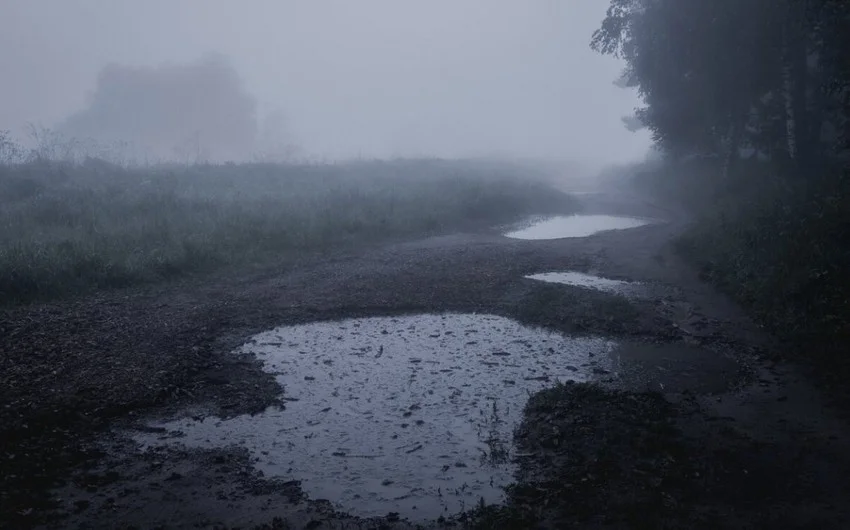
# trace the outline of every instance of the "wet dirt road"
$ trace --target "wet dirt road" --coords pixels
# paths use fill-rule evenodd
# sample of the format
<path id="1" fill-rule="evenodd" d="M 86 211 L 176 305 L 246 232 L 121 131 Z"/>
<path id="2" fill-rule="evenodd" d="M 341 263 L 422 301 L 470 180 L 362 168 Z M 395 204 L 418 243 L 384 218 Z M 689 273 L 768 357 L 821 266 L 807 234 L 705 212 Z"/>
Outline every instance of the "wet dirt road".
<path id="1" fill-rule="evenodd" d="M 549 506 L 534 524 L 546 527 L 634 528 L 634 491 L 666 490 L 656 509 L 672 527 L 737 527 L 838 528 L 849 520 L 843 501 L 850 475 L 847 427 L 834 416 L 797 368 L 770 360 L 776 346 L 735 306 L 705 284 L 671 252 L 670 241 L 683 229 L 685 217 L 627 193 L 580 194 L 586 215 L 617 215 L 664 221 L 576 238 L 530 240 L 507 238 L 497 229 L 443 236 L 310 261 L 285 273 L 266 270 L 126 294 L 108 294 L 74 303 L 39 306 L 4 315 L 8 336 L 27 331 L 71 357 L 66 363 L 20 364 L 18 378 L 43 381 L 42 387 L 16 388 L 14 405 L 54 411 L 91 425 L 97 436 L 78 436 L 27 420 L 40 432 L 3 457 L 6 476 L 30 469 L 14 460 L 43 458 L 43 500 L 2 495 L 10 527 L 42 526 L 59 528 L 180 527 L 378 528 L 426 525 L 444 506 L 425 484 L 416 507 L 427 515 L 407 522 L 413 506 L 386 509 L 394 513 L 378 518 L 385 504 L 361 502 L 357 486 L 332 488 L 334 474 L 344 475 L 351 456 L 362 456 L 363 440 L 383 431 L 356 432 L 351 414 L 369 415 L 393 427 L 374 446 L 389 445 L 393 433 L 402 438 L 395 451 L 410 458 L 381 462 L 361 490 L 384 491 L 396 501 L 411 489 L 395 491 L 399 476 L 410 476 L 446 452 L 435 429 L 410 436 L 407 429 L 429 429 L 451 412 L 480 412 L 465 402 L 452 409 L 436 408 L 427 416 L 429 390 L 446 394 L 463 384 L 448 377 L 428 379 L 412 394 L 395 385 L 393 364 L 403 366 L 405 376 L 427 377 L 422 351 L 434 351 L 429 342 L 463 335 L 465 347 L 463 319 L 483 315 L 499 320 L 501 331 L 488 330 L 490 345 L 463 361 L 481 364 L 482 388 L 502 397 L 511 396 L 527 369 L 485 364 L 522 356 L 501 347 L 537 328 L 579 347 L 581 357 L 598 348 L 603 365 L 566 355 L 540 372 L 593 383 L 596 389 L 535 398 L 523 418 L 519 412 L 529 394 L 511 399 L 510 423 L 503 423 L 498 437 L 521 485 L 559 481 L 573 488 L 539 500 Z M 374 370 L 320 342 L 333 335 L 307 327 L 359 318 L 394 317 L 405 330 L 413 317 L 454 313 L 456 320 L 419 338 L 393 332 L 397 341 L 362 345 Z M 286 360 L 280 348 L 298 350 L 290 329 L 279 339 L 261 338 L 279 326 L 296 326 L 319 342 L 309 370 L 270 369 L 262 355 Z M 352 399 L 333 400 L 334 384 L 318 382 L 346 359 L 345 373 L 361 370 L 361 387 L 374 386 L 376 403 L 362 404 Z M 339 438 L 325 450 L 292 441 L 291 427 L 303 438 L 308 428 Z M 214 422 L 233 426 L 242 434 L 259 424 L 263 442 L 253 445 L 221 435 Z M 447 429 L 459 439 L 460 453 L 488 438 L 472 431 L 464 438 L 464 422 Z M 587 275 L 629 283 L 629 292 L 592 288 Z M 573 286 L 539 280 L 534 275 L 572 272 Z M 617 473 L 590 468 L 588 462 L 619 461 Z M 403 339 L 424 341 L 415 354 L 399 353 Z M 449 367 L 467 380 L 477 377 L 457 362 Z M 345 403 L 345 421 L 324 418 Z M 392 393 L 417 400 L 388 406 Z M 277 443 L 287 448 L 285 465 L 272 448 Z M 463 523 L 496 527 L 478 515 Z M 240 348 L 252 337 L 268 349 Z M 533 392 L 560 379 L 534 380 Z M 55 477 L 48 468 L 61 470 L 61 484 L 47 488 Z M 312 401 L 305 397 L 319 387 L 329 390 Z M 469 458 L 434 464 L 435 472 Z M 638 453 L 650 463 L 630 468 Z M 275 431 L 269 436 L 269 410 L 273 410 Z M 625 438 L 643 440 L 638 448 L 622 442 Z M 310 470 L 326 481 L 312 486 Z M 497 488 L 481 496 L 498 502 Z M 193 422 L 207 425 L 209 431 L 192 430 Z M 581 466 L 564 455 L 582 455 Z M 386 364 L 374 358 L 386 348 Z M 578 513 L 565 505 L 584 506 Z"/>

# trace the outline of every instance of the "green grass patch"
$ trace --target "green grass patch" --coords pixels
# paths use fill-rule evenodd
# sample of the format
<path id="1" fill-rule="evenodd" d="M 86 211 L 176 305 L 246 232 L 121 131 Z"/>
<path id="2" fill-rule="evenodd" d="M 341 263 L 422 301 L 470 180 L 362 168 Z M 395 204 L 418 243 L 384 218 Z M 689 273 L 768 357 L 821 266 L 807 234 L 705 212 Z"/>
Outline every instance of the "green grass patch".
<path id="1" fill-rule="evenodd" d="M 0 167 L 0 299 L 9 304 L 94 290 L 153 282 L 227 265 L 275 260 L 305 253 L 399 237 L 438 233 L 474 223 L 509 222 L 528 214 L 569 211 L 570 199 L 554 192 L 535 174 L 512 167 L 470 162 L 431 160 L 351 163 L 336 165 L 233 165 L 130 169 L 94 162 L 77 166 L 24 165 Z"/>

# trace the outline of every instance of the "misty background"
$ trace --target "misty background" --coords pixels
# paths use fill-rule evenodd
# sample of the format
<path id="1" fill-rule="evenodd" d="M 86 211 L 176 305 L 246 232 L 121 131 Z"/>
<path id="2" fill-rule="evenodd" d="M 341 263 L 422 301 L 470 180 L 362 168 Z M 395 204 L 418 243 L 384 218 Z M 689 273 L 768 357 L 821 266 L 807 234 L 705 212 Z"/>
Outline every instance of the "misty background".
<path id="1" fill-rule="evenodd" d="M 624 65 L 615 59 L 594 53 L 587 42 L 605 14 L 606 3 L 595 0 L 499 0 L 431 1 L 255 0 L 237 3 L 225 0 L 112 0 L 10 0 L 0 6 L 0 69 L 4 74 L 0 104 L 0 127 L 23 137 L 32 123 L 57 131 L 66 137 L 93 138 L 101 142 L 130 142 L 137 156 L 215 160 L 308 158 L 329 160 L 353 158 L 434 156 L 447 158 L 489 156 L 567 160 L 593 167 L 642 159 L 651 143 L 647 131 L 629 132 L 621 121 L 639 105 L 635 91 L 613 85 Z"/>

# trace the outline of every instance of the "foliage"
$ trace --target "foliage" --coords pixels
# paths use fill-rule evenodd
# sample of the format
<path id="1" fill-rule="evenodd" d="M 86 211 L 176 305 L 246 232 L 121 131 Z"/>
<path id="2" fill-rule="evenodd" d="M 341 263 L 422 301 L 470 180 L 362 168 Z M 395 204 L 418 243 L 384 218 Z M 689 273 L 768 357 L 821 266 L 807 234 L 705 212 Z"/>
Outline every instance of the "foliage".
<path id="1" fill-rule="evenodd" d="M 809 163 L 830 134 L 847 134 L 847 88 L 850 76 L 845 50 L 850 33 L 850 4 L 833 0 L 612 0 L 606 18 L 592 37 L 591 46 L 599 52 L 618 56 L 627 61 L 622 83 L 637 88 L 646 105 L 636 115 L 652 132 L 655 140 L 671 155 L 711 154 L 736 157 L 740 148 L 751 148 L 773 159 L 785 157 Z"/>
<path id="2" fill-rule="evenodd" d="M 845 273 L 850 266 L 850 195 L 850 173 L 839 166 L 823 166 L 806 179 L 800 179 L 792 172 L 784 173 L 766 162 L 744 161 L 725 179 L 716 178 L 719 172 L 718 161 L 693 160 L 689 162 L 649 168 L 638 173 L 637 184 L 663 198 L 677 202 L 693 215 L 694 221 L 676 244 L 680 254 L 697 267 L 702 278 L 714 284 L 748 309 L 758 322 L 781 340 L 782 352 L 813 361 L 821 377 L 820 382 L 842 391 L 833 395 L 840 398 L 846 389 L 846 379 L 850 372 L 850 359 L 845 352 L 850 335 L 850 280 Z"/>
<path id="3" fill-rule="evenodd" d="M 131 169 L 93 160 L 76 166 L 35 163 L 0 168 L 0 299 L 12 303 L 98 288 L 117 287 L 160 280 L 231 264 L 290 259 L 304 253 L 390 238 L 436 233 L 472 223 L 507 222 L 541 210 L 558 211 L 569 207 L 569 200 L 530 175 L 471 163 L 433 160 L 355 163 L 331 166 L 233 165 L 143 169 Z"/>
<path id="4" fill-rule="evenodd" d="M 827 361 L 828 372 L 850 374 L 850 360 L 843 351 L 850 334 L 850 284 L 845 276 L 850 263 L 850 174 L 847 167 L 850 126 L 850 2 L 836 0 L 611 0 L 607 15 L 590 43 L 598 52 L 623 57 L 627 66 L 619 83 L 637 88 L 645 104 L 636 115 L 650 131 L 669 164 L 649 170 L 637 180 L 657 193 L 676 200 L 697 215 L 693 227 L 679 242 L 681 251 L 701 268 L 703 275 L 747 305 L 763 323 L 781 336 L 790 349 Z"/>
<path id="5" fill-rule="evenodd" d="M 753 310 L 758 318 L 783 338 L 827 354 L 817 344 L 850 338 L 850 282 L 845 275 L 850 265 L 850 233 L 846 229 L 850 221 L 850 182 L 840 169 L 828 170 L 824 176 L 803 181 L 781 177 L 770 171 L 757 172 L 748 168 L 747 180 L 752 188 L 720 192 L 721 200 L 717 201 L 679 242 L 681 251 L 699 266 L 704 277 L 718 285 Z"/>

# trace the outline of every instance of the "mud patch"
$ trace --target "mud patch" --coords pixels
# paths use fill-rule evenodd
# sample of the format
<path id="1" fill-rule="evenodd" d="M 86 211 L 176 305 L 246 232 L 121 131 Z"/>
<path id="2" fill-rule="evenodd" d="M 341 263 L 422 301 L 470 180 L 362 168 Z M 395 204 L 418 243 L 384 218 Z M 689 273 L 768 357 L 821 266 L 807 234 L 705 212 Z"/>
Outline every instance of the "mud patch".
<path id="1" fill-rule="evenodd" d="M 647 220 L 631 217 L 625 217 L 605 215 L 572 215 L 544 218 L 536 218 L 528 220 L 523 227 L 503 234 L 507 237 L 517 239 L 538 240 L 587 237 L 596 233 L 605 231 L 626 229 L 639 227 L 651 223 Z"/>
<path id="2" fill-rule="evenodd" d="M 241 351 L 255 354 L 284 389 L 285 408 L 275 408 L 254 416 L 246 415 L 223 421 L 217 418 L 185 419 L 157 425 L 165 434 L 136 434 L 135 439 L 145 445 L 178 444 L 206 449 L 234 445 L 249 449 L 257 468 L 267 475 L 299 480 L 309 498 L 330 500 L 341 510 L 367 517 L 396 512 L 412 520 L 426 520 L 472 508 L 481 501 L 495 504 L 504 498 L 503 488 L 515 479 L 513 433 L 529 395 L 558 382 L 592 380 L 609 371 L 614 343 L 602 338 L 571 338 L 547 331 L 525 327 L 507 318 L 484 315 L 449 314 L 348 320 L 279 328 L 256 336 Z"/>
<path id="3" fill-rule="evenodd" d="M 595 385 L 565 384 L 539 392 L 529 400 L 522 423 L 516 432 L 516 443 L 528 456 L 522 460 L 516 486 L 512 487 L 506 507 L 478 511 L 471 528 L 600 528 L 613 523 L 612 528 L 667 528 L 656 524 L 638 524 L 656 516 L 668 486 L 658 479 L 667 475 L 671 464 L 689 464 L 682 456 L 671 405 L 658 393 L 629 393 L 606 390 Z M 680 470 L 677 465 L 676 474 L 690 472 L 690 468 Z M 547 506 L 544 511 L 530 507 Z"/>
<path id="4" fill-rule="evenodd" d="M 568 271 L 566 272 L 552 272 L 542 273 L 525 276 L 526 278 L 551 283 L 561 284 L 592 289 L 604 292 L 626 295 L 630 295 L 635 293 L 640 289 L 640 284 L 627 281 L 610 279 L 574 271 Z"/>
<path id="5" fill-rule="evenodd" d="M 568 383 L 539 392 L 529 401 L 522 424 L 517 430 L 517 445 L 526 453 L 505 506 L 476 510 L 466 527 L 475 529 L 582 528 L 837 528 L 835 511 L 823 510 L 821 493 L 800 477 L 802 453 L 790 448 L 755 441 L 733 427 L 734 423 L 707 416 L 693 400 L 670 401 L 661 393 L 612 391 L 593 385 Z M 792 517 L 802 518 L 803 524 L 789 522 Z M 788 509 L 792 503 L 804 509 Z"/>

